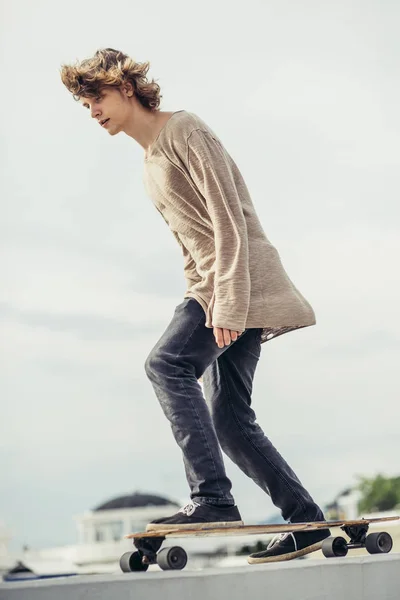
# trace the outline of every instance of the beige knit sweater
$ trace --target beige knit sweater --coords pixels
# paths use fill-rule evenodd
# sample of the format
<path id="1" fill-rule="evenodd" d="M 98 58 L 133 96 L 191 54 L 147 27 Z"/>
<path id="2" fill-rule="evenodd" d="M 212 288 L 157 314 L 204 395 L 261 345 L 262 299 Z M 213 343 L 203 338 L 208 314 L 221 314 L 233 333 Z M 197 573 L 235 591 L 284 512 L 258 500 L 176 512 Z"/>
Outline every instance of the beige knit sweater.
<path id="1" fill-rule="evenodd" d="M 195 114 L 183 110 L 173 113 L 145 155 L 144 180 L 146 190 L 182 248 L 187 289 L 184 297 L 194 297 L 205 310 L 207 328 L 218 327 L 242 332 L 247 328 L 263 328 L 262 342 L 294 329 L 316 324 L 314 311 L 289 278 L 281 262 L 278 252 L 266 237 L 239 169 L 214 132 Z"/>

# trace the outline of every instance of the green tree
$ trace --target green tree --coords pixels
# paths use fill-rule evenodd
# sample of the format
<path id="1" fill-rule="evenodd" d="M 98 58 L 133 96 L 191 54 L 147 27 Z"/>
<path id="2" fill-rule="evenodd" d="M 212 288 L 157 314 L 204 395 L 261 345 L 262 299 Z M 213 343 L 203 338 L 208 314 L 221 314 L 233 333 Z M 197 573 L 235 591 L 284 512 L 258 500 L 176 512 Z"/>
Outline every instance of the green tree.
<path id="1" fill-rule="evenodd" d="M 357 487 L 361 492 L 362 496 L 359 502 L 358 507 L 360 513 L 365 513 L 379 511 L 387 511 L 396 508 L 400 503 L 400 476 L 391 478 L 378 474 L 375 478 L 358 477 L 359 482 Z"/>

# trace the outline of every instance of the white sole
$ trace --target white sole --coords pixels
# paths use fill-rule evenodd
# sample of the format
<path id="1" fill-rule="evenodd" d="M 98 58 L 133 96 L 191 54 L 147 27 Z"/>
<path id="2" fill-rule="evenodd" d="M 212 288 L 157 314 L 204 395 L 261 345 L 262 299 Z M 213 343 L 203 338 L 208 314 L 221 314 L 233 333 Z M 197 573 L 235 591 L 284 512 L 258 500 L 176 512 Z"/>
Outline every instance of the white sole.
<path id="1" fill-rule="evenodd" d="M 148 524 L 145 531 L 160 531 L 164 532 L 173 531 L 181 529 L 186 531 L 187 530 L 205 530 L 217 528 L 235 528 L 240 527 L 244 525 L 243 521 L 230 521 L 226 522 L 221 521 L 217 522 L 205 522 L 199 523 L 177 524 L 165 524 L 161 523 L 157 524 Z"/>
<path id="2" fill-rule="evenodd" d="M 264 563 L 284 561 L 294 559 L 316 551 L 322 549 L 322 541 L 317 543 L 300 550 L 293 552 L 279 555 L 275 556 L 263 557 L 252 557 L 251 555 L 247 558 L 248 564 L 260 564 Z"/>

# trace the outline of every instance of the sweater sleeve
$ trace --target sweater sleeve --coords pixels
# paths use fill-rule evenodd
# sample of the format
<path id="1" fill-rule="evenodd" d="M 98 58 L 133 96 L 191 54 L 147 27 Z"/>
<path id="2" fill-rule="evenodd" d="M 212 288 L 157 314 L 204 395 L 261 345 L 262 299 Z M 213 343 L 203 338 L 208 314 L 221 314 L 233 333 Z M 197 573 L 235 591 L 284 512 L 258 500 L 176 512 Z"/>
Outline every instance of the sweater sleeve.
<path id="1" fill-rule="evenodd" d="M 212 326 L 242 332 L 245 328 L 250 300 L 250 276 L 248 262 L 248 243 L 246 223 L 241 202 L 230 166 L 230 158 L 220 143 L 209 132 L 197 129 L 188 137 L 188 163 L 190 175 L 199 191 L 204 198 L 214 231 L 216 259 L 214 289 L 214 299 Z"/>

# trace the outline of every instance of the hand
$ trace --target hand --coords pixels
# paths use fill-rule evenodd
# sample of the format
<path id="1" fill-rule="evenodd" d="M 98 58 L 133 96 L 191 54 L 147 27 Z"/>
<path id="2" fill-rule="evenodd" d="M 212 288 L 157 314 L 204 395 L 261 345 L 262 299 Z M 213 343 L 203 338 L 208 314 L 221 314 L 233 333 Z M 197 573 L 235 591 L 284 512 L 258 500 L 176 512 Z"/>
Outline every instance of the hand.
<path id="1" fill-rule="evenodd" d="M 214 327 L 213 331 L 218 347 L 222 348 L 226 345 L 227 346 L 232 342 L 237 340 L 237 339 L 241 334 L 241 332 L 225 329 Z"/>

